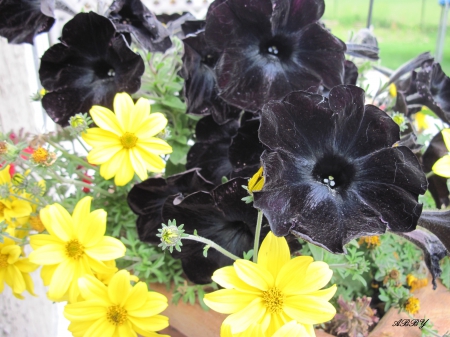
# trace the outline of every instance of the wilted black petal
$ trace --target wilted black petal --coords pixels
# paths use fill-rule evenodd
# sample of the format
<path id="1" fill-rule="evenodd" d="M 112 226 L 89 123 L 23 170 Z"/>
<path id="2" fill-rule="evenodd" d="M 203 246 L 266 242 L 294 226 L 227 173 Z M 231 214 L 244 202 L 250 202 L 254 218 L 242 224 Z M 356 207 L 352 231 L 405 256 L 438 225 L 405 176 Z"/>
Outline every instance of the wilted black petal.
<path id="1" fill-rule="evenodd" d="M 118 92 L 134 93 L 140 88 L 140 78 L 144 71 L 144 64 L 142 58 L 131 50 L 122 35 L 116 35 L 113 24 L 107 19 L 94 13 L 79 13 L 64 26 L 60 43 L 53 46 L 44 53 L 39 71 L 40 79 L 43 86 L 48 92 L 43 98 L 42 103 L 49 116 L 58 124 L 66 126 L 70 117 L 80 112 L 86 112 L 95 104 L 111 108 L 114 96 Z"/>
<path id="2" fill-rule="evenodd" d="M 424 211 L 418 221 L 418 225 L 428 230 L 437 236 L 442 243 L 450 254 L 450 211 Z"/>
<path id="3" fill-rule="evenodd" d="M 431 274 L 432 278 L 433 289 L 435 290 L 437 286 L 436 282 L 436 278 L 440 276 L 442 272 L 440 266 L 439 261 L 447 255 L 448 253 L 446 248 L 436 235 L 419 229 L 413 231 L 408 233 L 394 233 L 410 241 L 419 247 L 423 251 L 424 255 L 424 260 Z"/>
<path id="4" fill-rule="evenodd" d="M 448 153 L 448 150 L 444 142 L 443 137 L 441 132 L 440 132 L 434 136 L 425 152 L 422 157 L 423 168 L 425 173 L 431 172 L 432 168 L 436 161 Z M 447 178 L 436 175 L 432 175 L 432 176 L 428 178 L 429 185 L 428 188 L 436 204 L 436 208 L 440 208 L 444 205 L 446 207 L 450 205 L 449 192 L 447 185 Z"/>
<path id="5" fill-rule="evenodd" d="M 377 39 L 370 29 L 362 28 L 355 35 L 350 42 L 346 44 L 347 47 L 346 54 L 357 57 L 366 58 L 372 60 L 379 60 L 379 51 Z"/>
<path id="6" fill-rule="evenodd" d="M 172 196 L 178 201 L 182 200 L 184 195 L 193 193 L 199 191 L 210 191 L 214 186 L 203 178 L 199 172 L 199 169 L 193 169 L 176 175 L 171 176 L 165 179 L 161 178 L 151 178 L 133 186 L 127 197 L 128 204 L 134 213 L 139 215 L 137 222 L 137 232 L 141 241 L 153 243 L 159 243 L 160 239 L 156 235 L 163 221 L 162 216 L 162 210 L 163 206 L 169 197 Z"/>
<path id="7" fill-rule="evenodd" d="M 242 109 L 231 106 L 225 102 L 218 96 L 215 88 L 216 84 L 215 75 L 213 70 L 219 54 L 206 44 L 205 39 L 204 32 L 201 32 L 196 35 L 188 37 L 183 40 L 185 48 L 185 52 L 183 56 L 183 67 L 181 71 L 181 75 L 185 80 L 185 86 L 184 90 L 187 106 L 187 113 L 204 116 L 211 114 L 217 124 L 223 124 L 232 119 L 236 119 Z"/>
<path id="8" fill-rule="evenodd" d="M 161 22 L 165 24 L 167 30 L 170 36 L 176 36 L 181 39 L 184 39 L 187 35 L 196 33 L 203 29 L 206 24 L 204 20 L 196 20 L 195 16 L 188 12 L 179 13 L 167 14 L 156 15 L 157 19 Z"/>
<path id="9" fill-rule="evenodd" d="M 265 184 L 262 192 L 255 192 L 255 207 L 262 209 L 269 221 L 272 230 L 277 236 L 286 235 L 289 231 L 329 250 L 336 253 L 344 252 L 343 244 L 359 236 L 383 233 L 388 228 L 395 231 L 411 231 L 415 228 L 423 206 L 417 202 L 418 196 L 426 191 L 427 181 L 417 159 L 409 149 L 403 146 L 392 147 L 399 139 L 399 128 L 384 112 L 372 105 L 364 106 L 364 90 L 354 86 L 337 86 L 330 91 L 328 100 L 321 96 L 304 92 L 293 92 L 281 101 L 272 101 L 265 105 L 262 111 L 259 134 L 261 142 L 270 149 L 262 154 L 265 179 Z"/>
<path id="10" fill-rule="evenodd" d="M 108 9 L 106 15 L 114 24 L 118 32 L 122 32 L 131 33 L 144 48 L 150 51 L 158 51 L 163 52 L 172 46 L 168 31 L 157 19 L 155 15 L 139 0 L 115 0 Z"/>
<path id="11" fill-rule="evenodd" d="M 345 60 L 344 69 L 344 84 L 347 84 L 356 85 L 357 80 L 358 76 L 358 69 L 355 64 L 351 61 L 349 60 Z"/>
<path id="12" fill-rule="evenodd" d="M 8 39 L 8 43 L 14 44 L 27 43 L 33 44 L 34 37 L 39 34 L 50 30 L 55 21 L 53 15 L 51 3 L 53 1 L 29 0 L 0 0 L 0 35 Z"/>
<path id="13" fill-rule="evenodd" d="M 324 4 L 323 0 L 287 0 L 271 1 L 231 0 L 229 1 L 216 1 L 209 8 L 206 21 L 205 35 L 207 43 L 221 54 L 217 62 L 215 69 L 220 97 L 231 104 L 246 110 L 255 112 L 265 103 L 274 99 L 280 99 L 293 90 L 307 90 L 315 93 L 321 85 L 330 88 L 343 82 L 343 72 L 345 44 L 331 34 L 316 21 L 323 15 Z"/>

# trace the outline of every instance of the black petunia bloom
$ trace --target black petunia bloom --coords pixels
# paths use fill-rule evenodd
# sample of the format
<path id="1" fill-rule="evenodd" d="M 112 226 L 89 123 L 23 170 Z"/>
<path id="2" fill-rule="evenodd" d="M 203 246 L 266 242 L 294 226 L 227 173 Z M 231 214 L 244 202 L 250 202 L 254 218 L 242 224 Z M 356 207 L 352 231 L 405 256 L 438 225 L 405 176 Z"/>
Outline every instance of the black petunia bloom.
<path id="1" fill-rule="evenodd" d="M 187 113 L 198 115 L 212 115 L 216 123 L 223 124 L 237 117 L 241 111 L 241 109 L 231 106 L 221 99 L 218 95 L 216 89 L 216 81 L 213 69 L 217 61 L 219 54 L 206 44 L 204 31 L 193 36 L 189 36 L 183 40 L 185 51 L 183 57 L 183 67 L 180 73 L 185 80 L 185 85 L 184 90 L 187 106 Z"/>
<path id="2" fill-rule="evenodd" d="M 247 179 L 237 178 L 215 188 L 210 192 L 197 192 L 187 196 L 179 203 L 173 203 L 174 197 L 170 197 L 163 207 L 163 217 L 165 221 L 176 219 L 177 225 L 184 224 L 184 230 L 189 234 L 193 234 L 194 230 L 201 236 L 211 240 L 233 254 L 242 257 L 243 253 L 253 249 L 253 245 L 257 219 L 257 210 L 249 204 L 244 203 L 241 199 L 249 194 L 241 186 L 247 184 Z M 207 259 L 203 255 L 204 244 L 189 240 L 183 240 L 181 252 L 173 251 L 174 257 L 181 259 L 184 272 L 191 281 L 200 284 L 210 283 L 212 274 L 217 269 L 233 263 L 231 259 L 213 249 L 209 249 Z M 269 229 L 267 225 L 262 228 L 261 239 L 265 237 Z"/>
<path id="3" fill-rule="evenodd" d="M 133 212 L 137 214 L 138 218 L 136 223 L 138 235 L 141 241 L 152 243 L 159 243 L 160 239 L 156 235 L 163 222 L 162 211 L 164 205 L 170 196 L 174 197 L 173 201 L 180 202 L 184 195 L 193 193 L 199 191 L 209 191 L 215 186 L 203 178 L 198 169 L 192 169 L 169 177 L 165 179 L 161 178 L 150 178 L 133 186 L 127 197 L 128 204 Z"/>
<path id="4" fill-rule="evenodd" d="M 139 0 L 115 0 L 108 9 L 106 15 L 114 24 L 118 32 L 132 34 L 139 44 L 150 52 L 156 51 L 163 52 L 172 46 L 168 31 L 150 10 Z"/>
<path id="5" fill-rule="evenodd" d="M 444 142 L 443 136 L 441 132 L 440 132 L 434 136 L 430 142 L 428 147 L 424 153 L 422 159 L 423 169 L 426 174 L 432 171 L 432 168 L 436 161 L 442 157 L 448 154 L 448 150 Z M 446 207 L 450 205 L 449 192 L 447 185 L 447 178 L 437 175 L 432 175 L 427 178 L 429 184 L 428 188 L 435 202 L 438 209 L 442 208 L 442 206 Z"/>
<path id="6" fill-rule="evenodd" d="M 15 44 L 26 43 L 33 44 L 34 37 L 39 34 L 50 30 L 55 21 L 53 11 L 53 0 L 0 0 L 0 36 L 6 37 L 8 39 L 8 43 Z"/>
<path id="7" fill-rule="evenodd" d="M 145 68 L 142 58 L 130 49 L 123 36 L 117 34 L 111 21 L 95 13 L 79 13 L 63 27 L 61 42 L 48 49 L 42 57 L 39 72 L 41 83 L 48 92 L 42 99 L 43 107 L 51 118 L 61 126 L 66 126 L 70 117 L 80 112 L 87 112 L 94 105 L 100 105 L 111 109 L 115 94 L 119 92 L 135 93 L 140 87 L 140 80 Z"/>
<path id="8" fill-rule="evenodd" d="M 343 83 L 344 53 L 346 46 L 342 41 L 332 35 L 317 22 L 324 13 L 324 0 L 217 0 L 211 4 L 207 14 L 205 32 L 206 42 L 220 53 L 215 69 L 219 94 L 226 102 L 248 111 L 256 112 L 264 103 L 274 99 L 280 99 L 290 92 L 297 90 L 305 90 L 316 92 L 321 85 L 329 89 Z"/>
<path id="9" fill-rule="evenodd" d="M 409 112 L 410 115 L 420 110 L 421 106 L 426 106 L 436 114 L 442 120 L 448 124 L 450 124 L 450 78 L 443 72 L 439 63 L 434 63 L 431 61 L 423 63 L 421 69 L 417 72 L 413 72 L 410 87 L 408 91 L 405 95 L 405 99 L 408 106 Z"/>
<path id="10" fill-rule="evenodd" d="M 416 157 L 406 146 L 391 146 L 399 140 L 399 127 L 386 113 L 371 105 L 364 106 L 364 91 L 357 87 L 348 85 L 333 87 L 327 99 L 319 95 L 302 92 L 291 93 L 283 100 L 270 102 L 263 107 L 259 135 L 260 139 L 270 150 L 264 152 L 261 158 L 264 166 L 265 184 L 263 190 L 254 194 L 254 206 L 263 210 L 275 235 L 282 236 L 290 232 L 335 253 L 345 252 L 344 245 L 354 238 L 384 233 L 387 228 L 395 232 L 408 232 L 415 229 L 423 206 L 417 202 L 418 196 L 426 191 L 427 181 Z"/>

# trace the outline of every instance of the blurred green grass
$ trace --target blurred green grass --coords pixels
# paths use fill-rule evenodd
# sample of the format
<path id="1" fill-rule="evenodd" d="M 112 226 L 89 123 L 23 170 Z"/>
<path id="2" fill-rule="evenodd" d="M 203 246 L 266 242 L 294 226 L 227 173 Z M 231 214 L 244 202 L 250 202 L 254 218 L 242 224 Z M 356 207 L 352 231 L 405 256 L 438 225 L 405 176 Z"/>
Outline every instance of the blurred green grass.
<path id="1" fill-rule="evenodd" d="M 378 40 L 380 51 L 381 65 L 393 69 L 423 52 L 430 51 L 434 56 L 436 48 L 438 28 L 441 14 L 441 7 L 436 0 L 374 0 L 372 20 L 373 30 Z M 344 41 L 348 40 L 351 31 L 356 32 L 360 29 L 366 27 L 370 0 L 325 0 L 326 7 L 323 19 L 327 27 L 331 29 L 332 33 Z M 447 29 L 444 47 L 443 57 L 441 64 L 445 73 L 450 76 L 450 26 L 447 21 Z"/>

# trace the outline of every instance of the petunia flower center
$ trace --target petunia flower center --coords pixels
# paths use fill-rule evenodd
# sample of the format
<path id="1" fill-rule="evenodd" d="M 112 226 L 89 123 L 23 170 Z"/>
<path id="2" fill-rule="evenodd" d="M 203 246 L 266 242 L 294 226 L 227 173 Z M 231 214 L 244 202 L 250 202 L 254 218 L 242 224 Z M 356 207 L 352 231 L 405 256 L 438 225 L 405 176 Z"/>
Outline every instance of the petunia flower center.
<path id="1" fill-rule="evenodd" d="M 287 59 L 291 56 L 292 52 L 292 41 L 285 37 L 280 35 L 281 36 L 276 36 L 267 41 L 263 41 L 260 45 L 260 53 L 267 56 L 271 57 L 275 57 L 281 59 Z"/>
<path id="2" fill-rule="evenodd" d="M 9 266 L 9 263 L 7 261 L 9 256 L 4 254 L 0 254 L 0 268 L 5 268 Z"/>
<path id="3" fill-rule="evenodd" d="M 93 64 L 93 68 L 95 76 L 99 79 L 102 80 L 114 78 L 115 74 L 115 69 L 109 64 L 105 61 L 104 60 L 100 60 Z"/>
<path id="4" fill-rule="evenodd" d="M 313 167 L 312 175 L 315 180 L 327 186 L 331 189 L 344 189 L 348 187 L 351 183 L 355 175 L 355 170 L 354 165 L 350 163 L 347 159 L 341 156 L 337 155 L 325 155 L 324 157 L 318 160 L 314 168 Z"/>
<path id="5" fill-rule="evenodd" d="M 108 321 L 112 324 L 117 326 L 122 324 L 126 322 L 127 318 L 127 311 L 122 307 L 118 305 L 114 305 L 107 308 L 106 317 Z"/>
<path id="6" fill-rule="evenodd" d="M 136 137 L 134 133 L 125 132 L 120 139 L 121 142 L 124 148 L 128 149 L 132 148 L 137 145 L 136 144 L 138 139 L 138 137 Z"/>
<path id="7" fill-rule="evenodd" d="M 84 253 L 84 247 L 77 239 L 73 239 L 69 241 L 68 241 L 65 246 L 67 256 L 76 260 L 78 260 Z"/>
<path id="8" fill-rule="evenodd" d="M 272 287 L 266 291 L 264 291 L 262 296 L 263 302 L 267 309 L 270 313 L 278 313 L 282 311 L 283 307 L 284 300 L 284 296 L 282 292 L 277 288 L 276 287 Z"/>
<path id="9" fill-rule="evenodd" d="M 212 54 L 208 54 L 203 56 L 202 57 L 201 62 L 206 65 L 210 67 L 214 67 L 214 66 L 216 62 L 216 56 L 215 58 Z"/>

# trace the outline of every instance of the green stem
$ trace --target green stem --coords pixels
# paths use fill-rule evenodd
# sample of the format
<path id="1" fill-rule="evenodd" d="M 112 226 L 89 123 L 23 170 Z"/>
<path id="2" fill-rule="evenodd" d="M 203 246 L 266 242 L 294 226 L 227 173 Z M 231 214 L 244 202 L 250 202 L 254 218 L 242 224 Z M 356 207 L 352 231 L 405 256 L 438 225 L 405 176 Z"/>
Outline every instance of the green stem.
<path id="1" fill-rule="evenodd" d="M 263 213 L 261 210 L 258 210 L 257 224 L 256 225 L 254 241 L 253 256 L 253 262 L 256 263 L 257 263 L 257 258 L 258 254 L 259 244 L 261 229 L 262 225 Z"/>
<path id="2" fill-rule="evenodd" d="M 347 268 L 352 269 L 356 267 L 358 265 L 356 264 L 349 264 L 344 263 L 340 264 L 329 264 L 329 267 L 332 268 Z"/>
<path id="3" fill-rule="evenodd" d="M 79 143 L 88 154 L 89 152 L 89 151 L 85 145 L 81 140 L 80 137 L 76 137 L 76 138 Z"/>
<path id="4" fill-rule="evenodd" d="M 431 171 L 427 173 L 426 176 L 427 179 L 435 175 L 436 174 L 432 171 Z"/>
<path id="5" fill-rule="evenodd" d="M 98 171 L 98 169 L 97 167 L 90 164 L 86 161 L 70 153 L 59 145 L 54 142 L 50 140 L 46 141 L 55 148 L 62 152 L 63 153 L 65 157 L 70 158 L 70 160 L 79 164 L 87 168 L 92 169 Z"/>
<path id="6" fill-rule="evenodd" d="M 241 258 L 229 252 L 214 242 L 208 239 L 198 236 L 196 236 L 188 234 L 188 235 L 181 238 L 182 239 L 186 239 L 195 241 L 203 243 L 215 249 L 224 255 L 234 260 L 236 260 L 241 259 Z"/>
<path id="7" fill-rule="evenodd" d="M 49 172 L 53 177 L 55 179 L 61 182 L 61 183 L 72 184 L 78 186 L 85 187 L 97 192 L 105 196 L 111 197 L 110 196 L 112 195 L 110 193 L 94 185 L 93 185 L 79 181 L 76 180 L 63 178 L 59 176 L 54 172 L 50 170 L 48 170 L 48 174 Z"/>
<path id="8" fill-rule="evenodd" d="M 44 206 L 38 202 L 32 200 L 21 196 L 13 193 L 10 193 L 9 195 L 18 199 L 19 199 L 35 204 L 39 206 Z"/>

